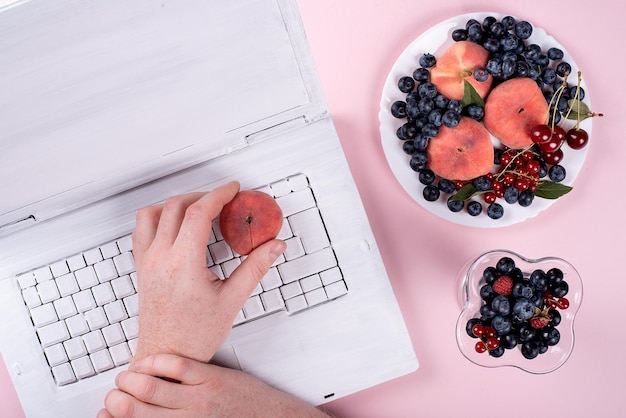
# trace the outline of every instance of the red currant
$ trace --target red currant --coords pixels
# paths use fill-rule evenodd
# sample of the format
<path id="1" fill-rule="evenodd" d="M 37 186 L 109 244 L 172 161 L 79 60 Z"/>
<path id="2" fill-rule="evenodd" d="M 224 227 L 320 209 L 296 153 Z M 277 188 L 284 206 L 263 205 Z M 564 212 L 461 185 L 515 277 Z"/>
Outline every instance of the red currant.
<path id="1" fill-rule="evenodd" d="M 476 324 L 472 329 L 472 333 L 477 337 L 481 337 L 484 333 L 484 329 L 483 325 L 479 324 Z"/>
<path id="2" fill-rule="evenodd" d="M 483 194 L 483 200 L 487 203 L 494 203 L 496 200 L 496 194 L 493 192 L 487 192 Z"/>
<path id="3" fill-rule="evenodd" d="M 515 188 L 517 188 L 520 192 L 528 189 L 530 185 L 530 183 L 528 179 L 524 178 L 518 178 L 515 182 Z"/>
<path id="4" fill-rule="evenodd" d="M 584 148 L 588 142 L 589 139 L 588 134 L 585 130 L 581 129 L 572 128 L 567 132 L 566 136 L 566 140 L 569 147 L 576 150 Z"/>
<path id="5" fill-rule="evenodd" d="M 516 180 L 516 176 L 514 174 L 510 173 L 506 173 L 503 178 L 503 184 L 507 186 L 510 186 L 514 184 Z"/>
<path id="6" fill-rule="evenodd" d="M 497 193 L 498 192 L 503 190 L 503 183 L 500 181 L 492 181 L 491 186 L 492 190 Z"/>
<path id="7" fill-rule="evenodd" d="M 475 351 L 478 353 L 484 353 L 486 350 L 487 352 L 487 347 L 485 343 L 482 341 L 478 341 L 475 345 Z"/>
<path id="8" fill-rule="evenodd" d="M 531 138 L 533 142 L 539 145 L 546 143 L 551 139 L 553 133 L 551 128 L 547 125 L 543 124 L 544 125 L 537 125 L 532 128 L 530 134 Z"/>
<path id="9" fill-rule="evenodd" d="M 562 161 L 563 157 L 563 153 L 562 149 L 558 149 L 553 152 L 547 152 L 543 153 L 543 157 L 545 162 L 548 164 L 554 165 L 558 164 Z"/>
<path id="10" fill-rule="evenodd" d="M 506 152 L 502 154 L 500 158 L 500 164 L 504 166 L 508 165 L 512 160 L 512 156 L 508 153 Z"/>
<path id="11" fill-rule="evenodd" d="M 489 337 L 488 339 L 487 337 L 487 342 L 486 344 L 488 349 L 490 350 L 494 350 L 498 348 L 500 344 L 499 340 L 497 338 L 493 337 Z"/>
<path id="12" fill-rule="evenodd" d="M 493 327 L 489 326 L 488 326 L 486 327 L 485 328 L 485 336 L 490 337 L 495 337 L 496 333 L 495 329 Z"/>
<path id="13" fill-rule="evenodd" d="M 561 297 L 563 298 L 559 298 L 556 302 L 556 305 L 561 309 L 567 309 L 569 306 L 569 301 L 567 298 Z"/>
<path id="14" fill-rule="evenodd" d="M 530 160 L 526 165 L 527 169 L 529 174 L 537 174 L 540 170 L 540 165 L 538 161 L 534 160 Z"/>

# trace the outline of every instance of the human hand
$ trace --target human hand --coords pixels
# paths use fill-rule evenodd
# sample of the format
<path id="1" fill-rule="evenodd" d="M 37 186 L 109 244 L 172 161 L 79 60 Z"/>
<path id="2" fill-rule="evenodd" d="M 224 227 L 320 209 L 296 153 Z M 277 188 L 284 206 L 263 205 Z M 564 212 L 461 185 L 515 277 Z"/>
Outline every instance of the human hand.
<path id="1" fill-rule="evenodd" d="M 139 292 L 139 333 L 137 349 L 129 369 L 133 369 L 136 361 L 151 354 L 171 353 L 204 362 L 208 362 L 230 333 L 235 316 L 275 260 L 285 250 L 285 243 L 279 240 L 272 240 L 254 250 L 226 280 L 221 280 L 206 267 L 206 247 L 211 234 L 212 220 L 218 216 L 225 204 L 232 200 L 239 190 L 239 183 L 231 182 L 208 193 L 192 193 L 167 199 L 165 203 L 141 209 L 137 214 L 137 224 L 133 236 L 133 250 L 135 259 Z"/>
<path id="2" fill-rule="evenodd" d="M 144 358 L 135 363 L 135 372 L 121 372 L 116 379 L 117 388 L 108 393 L 105 399 L 105 408 L 98 413 L 97 418 L 166 418 L 266 417 L 277 418 L 284 417 L 315 418 L 330 417 L 318 409 L 300 400 L 267 385 L 261 381 L 245 373 L 172 355 L 158 355 Z"/>

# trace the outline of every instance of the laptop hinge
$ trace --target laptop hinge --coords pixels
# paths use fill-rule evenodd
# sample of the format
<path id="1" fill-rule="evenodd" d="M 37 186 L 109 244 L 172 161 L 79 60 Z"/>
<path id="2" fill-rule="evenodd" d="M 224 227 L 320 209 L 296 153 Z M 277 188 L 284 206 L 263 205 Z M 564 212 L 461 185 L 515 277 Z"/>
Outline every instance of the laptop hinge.
<path id="1" fill-rule="evenodd" d="M 286 121 L 268 127 L 252 133 L 245 136 L 246 143 L 251 144 L 256 143 L 274 136 L 279 133 L 283 133 L 292 130 L 300 128 L 306 125 L 324 118 L 328 115 L 326 111 L 323 112 L 312 117 L 307 117 L 305 114 Z"/>
<path id="2" fill-rule="evenodd" d="M 9 222 L 0 226 L 0 236 L 7 234 L 34 224 L 38 221 L 33 214 L 24 218 Z"/>

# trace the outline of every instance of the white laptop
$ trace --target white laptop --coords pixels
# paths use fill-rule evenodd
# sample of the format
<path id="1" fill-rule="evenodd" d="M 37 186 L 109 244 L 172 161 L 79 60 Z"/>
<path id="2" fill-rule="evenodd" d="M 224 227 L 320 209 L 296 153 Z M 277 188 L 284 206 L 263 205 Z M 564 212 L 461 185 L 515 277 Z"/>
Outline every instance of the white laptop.
<path id="1" fill-rule="evenodd" d="M 105 393 L 113 387 L 115 375 L 127 365 L 136 343 L 136 281 L 129 235 L 133 231 L 136 209 L 188 191 L 211 189 L 230 180 L 240 180 L 243 189 L 259 189 L 271 194 L 282 207 L 286 217 L 280 237 L 289 243 L 288 250 L 253 293 L 236 320 L 231 335 L 213 361 L 237 367 L 314 404 L 327 402 L 416 370 L 418 362 L 320 88 L 295 0 L 252 0 L 222 1 L 30 0 L 0 9 L 0 279 L 0 349 L 27 417 L 88 417 L 100 410 Z M 221 239 L 217 226 L 207 247 L 207 267 L 226 278 L 240 260 Z"/>

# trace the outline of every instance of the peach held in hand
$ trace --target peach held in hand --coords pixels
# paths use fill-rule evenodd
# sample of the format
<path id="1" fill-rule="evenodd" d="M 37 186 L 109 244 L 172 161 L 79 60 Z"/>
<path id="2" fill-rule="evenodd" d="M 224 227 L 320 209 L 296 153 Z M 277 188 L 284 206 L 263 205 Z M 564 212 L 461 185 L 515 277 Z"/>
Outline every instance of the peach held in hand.
<path id="1" fill-rule="evenodd" d="M 251 190 L 239 191 L 232 201 L 225 205 L 220 215 L 219 226 L 222 234 L 227 244 L 240 255 L 246 255 L 262 244 L 276 238 L 281 229 L 283 221 L 282 211 L 274 199 L 264 192 Z"/>
<path id="2" fill-rule="evenodd" d="M 430 139 L 427 149 L 429 167 L 436 174 L 443 178 L 457 180 L 470 180 L 488 173 L 494 165 L 494 150 L 489 133 L 482 124 L 468 117 L 462 117 L 459 125 L 455 128 L 440 127 L 439 135 Z"/>
<path id="3" fill-rule="evenodd" d="M 492 77 L 490 74 L 485 81 L 478 81 L 473 77 L 474 70 L 478 67 L 485 67 L 489 58 L 489 53 L 485 48 L 473 42 L 467 41 L 459 41 L 450 46 L 437 60 L 436 64 L 431 70 L 431 82 L 436 85 L 439 92 L 451 100 L 463 100 L 465 83 L 467 80 L 474 88 L 481 98 L 485 98 L 491 87 L 492 81 Z"/>
<path id="4" fill-rule="evenodd" d="M 505 81 L 494 88 L 489 95 L 485 103 L 483 123 L 488 130 L 505 145 L 514 149 L 522 149 L 533 144 L 530 134 L 533 127 L 545 123 L 548 113 L 548 104 L 541 90 L 535 81 L 529 78 L 516 78 Z"/>

